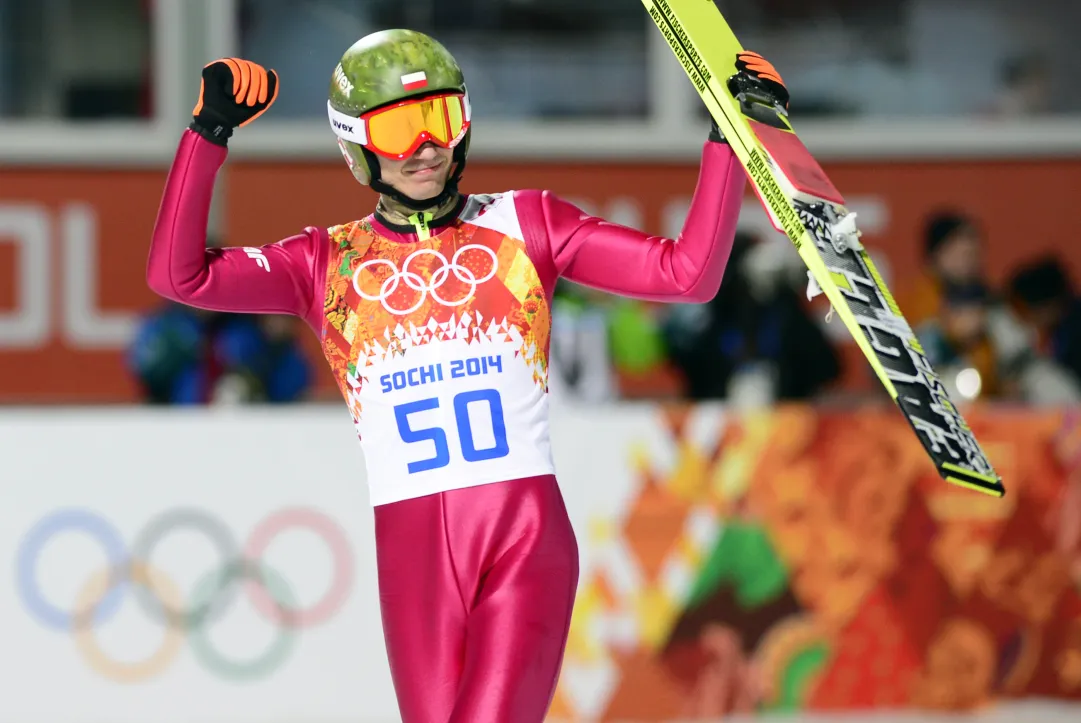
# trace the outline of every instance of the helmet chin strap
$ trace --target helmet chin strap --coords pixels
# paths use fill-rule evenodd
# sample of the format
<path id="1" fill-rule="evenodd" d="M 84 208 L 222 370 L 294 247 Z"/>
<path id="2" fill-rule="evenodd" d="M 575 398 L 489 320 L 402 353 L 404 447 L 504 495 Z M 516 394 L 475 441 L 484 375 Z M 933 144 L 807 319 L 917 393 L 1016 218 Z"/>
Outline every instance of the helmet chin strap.
<path id="1" fill-rule="evenodd" d="M 415 199 L 406 195 L 397 189 L 379 179 L 373 178 L 370 184 L 371 188 L 379 193 L 388 197 L 415 211 L 423 211 L 438 207 L 451 198 L 458 195 L 457 181 L 453 178 L 449 178 L 440 194 L 428 199 Z"/>
<path id="2" fill-rule="evenodd" d="M 414 199 L 395 188 L 381 179 L 381 169 L 378 158 L 375 153 L 366 148 L 361 147 L 367 161 L 371 176 L 370 187 L 374 190 L 398 202 L 412 210 L 423 211 L 437 208 L 449 200 L 459 195 L 458 185 L 464 171 L 465 163 L 464 150 L 460 144 L 454 151 L 453 158 L 455 169 L 448 178 L 441 192 L 432 198 L 424 199 Z"/>

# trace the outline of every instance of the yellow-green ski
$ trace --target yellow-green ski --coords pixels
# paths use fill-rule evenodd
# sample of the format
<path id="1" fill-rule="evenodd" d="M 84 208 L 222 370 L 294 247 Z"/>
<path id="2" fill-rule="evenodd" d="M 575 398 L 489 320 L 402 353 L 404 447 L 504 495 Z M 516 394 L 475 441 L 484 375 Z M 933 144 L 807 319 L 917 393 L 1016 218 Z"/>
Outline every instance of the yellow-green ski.
<path id="1" fill-rule="evenodd" d="M 860 347 L 877 376 L 913 428 L 943 480 L 1001 498 L 1006 489 L 931 366 L 902 313 L 859 240 L 859 232 L 843 198 L 796 135 L 786 113 L 754 79 L 737 71 L 734 61 L 743 48 L 712 0 L 641 0 L 665 38 L 743 166 L 775 227 L 787 235 L 809 269 L 811 292 L 825 295 Z"/>

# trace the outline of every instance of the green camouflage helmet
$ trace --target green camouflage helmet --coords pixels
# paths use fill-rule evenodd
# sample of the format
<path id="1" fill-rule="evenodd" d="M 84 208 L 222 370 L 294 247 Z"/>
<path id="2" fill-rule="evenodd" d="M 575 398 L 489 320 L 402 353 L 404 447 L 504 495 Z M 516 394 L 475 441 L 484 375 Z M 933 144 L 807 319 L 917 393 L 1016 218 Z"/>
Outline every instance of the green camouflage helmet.
<path id="1" fill-rule="evenodd" d="M 345 159 L 357 180 L 366 185 L 372 182 L 372 164 L 377 163 L 376 157 L 349 137 L 356 130 L 348 122 L 371 110 L 412 97 L 428 95 L 438 92 L 467 92 L 462 70 L 446 48 L 428 35 L 407 29 L 391 29 L 370 34 L 359 40 L 347 50 L 333 72 L 329 91 L 328 110 L 332 126 Z M 462 167 L 468 149 L 469 131 L 455 150 L 455 158 Z M 427 82 L 417 87 L 406 87 L 410 80 L 421 76 Z"/>

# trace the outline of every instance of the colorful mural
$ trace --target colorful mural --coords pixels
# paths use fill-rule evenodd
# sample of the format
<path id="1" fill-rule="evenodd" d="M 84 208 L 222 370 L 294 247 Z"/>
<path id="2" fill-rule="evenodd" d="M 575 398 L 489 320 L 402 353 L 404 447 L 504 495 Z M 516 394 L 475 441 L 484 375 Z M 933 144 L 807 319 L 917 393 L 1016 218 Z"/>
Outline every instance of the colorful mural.
<path id="1" fill-rule="evenodd" d="M 562 720 L 639 721 L 718 719 L 735 712 L 839 711 L 875 708 L 968 710 L 1004 699 L 1038 696 L 1081 701 L 1081 414 L 971 409 L 965 415 L 1008 486 L 1005 499 L 988 498 L 944 483 L 937 476 L 904 419 L 892 409 L 845 412 L 787 408 L 736 418 L 711 407 L 659 411 L 656 438 L 628 448 L 639 478 L 634 499 L 619 518 L 596 518 L 582 535 L 593 560 L 584 576 L 553 716 Z"/>

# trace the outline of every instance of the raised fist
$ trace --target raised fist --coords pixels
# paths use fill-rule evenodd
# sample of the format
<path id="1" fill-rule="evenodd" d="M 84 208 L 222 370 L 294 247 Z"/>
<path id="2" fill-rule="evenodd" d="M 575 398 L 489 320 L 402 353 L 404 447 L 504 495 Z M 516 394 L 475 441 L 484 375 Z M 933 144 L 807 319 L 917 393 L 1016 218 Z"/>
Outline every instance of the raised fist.
<path id="1" fill-rule="evenodd" d="M 193 111 L 193 121 L 190 127 L 209 140 L 224 146 L 235 128 L 246 125 L 264 113 L 276 101 L 279 85 L 278 74 L 273 70 L 268 70 L 253 62 L 237 58 L 225 58 L 211 62 L 203 68 L 199 100 Z"/>

